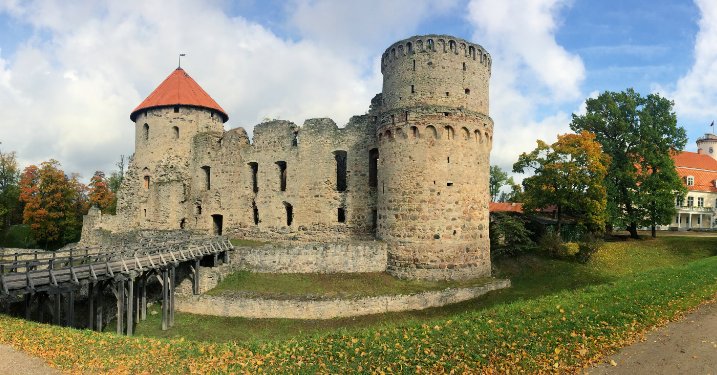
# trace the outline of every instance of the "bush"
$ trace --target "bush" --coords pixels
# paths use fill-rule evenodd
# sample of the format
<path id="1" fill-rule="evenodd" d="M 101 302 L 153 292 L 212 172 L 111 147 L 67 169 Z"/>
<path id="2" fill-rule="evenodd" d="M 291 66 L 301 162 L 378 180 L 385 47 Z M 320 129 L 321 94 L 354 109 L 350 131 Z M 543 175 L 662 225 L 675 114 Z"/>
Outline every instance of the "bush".
<path id="1" fill-rule="evenodd" d="M 576 255 L 578 262 L 582 263 L 586 263 L 591 259 L 594 254 L 598 252 L 600 248 L 603 244 L 603 241 L 601 237 L 593 233 L 587 233 L 583 235 L 578 243 L 578 252 Z"/>
<path id="2" fill-rule="evenodd" d="M 532 233 L 525 227 L 525 223 L 521 218 L 504 213 L 499 212 L 491 214 L 491 219 L 489 227 L 489 234 L 491 250 L 491 258 L 509 257 L 519 255 L 535 248 L 535 244 L 531 239 Z"/>
<path id="3" fill-rule="evenodd" d="M 552 231 L 546 231 L 540 239 L 539 242 L 539 246 L 540 250 L 550 257 L 553 258 L 563 258 L 569 256 L 569 249 L 567 245 L 563 242 L 561 237 L 559 233 Z"/>
<path id="4" fill-rule="evenodd" d="M 15 248 L 35 248 L 37 245 L 35 240 L 28 225 L 21 224 L 19 225 L 11 225 L 4 233 L 0 233 L 0 246 Z"/>

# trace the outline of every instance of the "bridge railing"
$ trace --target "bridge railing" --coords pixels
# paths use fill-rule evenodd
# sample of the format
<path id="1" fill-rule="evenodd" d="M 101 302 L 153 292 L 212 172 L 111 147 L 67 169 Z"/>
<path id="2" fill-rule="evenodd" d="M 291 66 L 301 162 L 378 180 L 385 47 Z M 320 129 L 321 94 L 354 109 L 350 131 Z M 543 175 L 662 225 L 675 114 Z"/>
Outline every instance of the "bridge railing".
<path id="1" fill-rule="evenodd" d="M 128 273 L 132 271 L 141 271 L 160 268 L 170 263 L 175 265 L 180 262 L 199 259 L 208 255 L 214 255 L 231 250 L 234 246 L 225 238 L 205 240 L 199 240 L 188 243 L 178 241 L 173 244 L 164 243 L 164 246 L 147 246 L 119 251 L 91 252 L 87 249 L 79 252 L 69 250 L 48 254 L 27 260 L 19 260 L 13 256 L 11 260 L 0 260 L 0 293 L 7 294 L 13 289 L 23 288 L 33 290 L 38 285 L 52 285 L 56 286 L 61 282 L 71 282 L 79 285 L 79 280 L 86 279 L 96 280 L 100 277 L 114 276 L 114 273 Z"/>

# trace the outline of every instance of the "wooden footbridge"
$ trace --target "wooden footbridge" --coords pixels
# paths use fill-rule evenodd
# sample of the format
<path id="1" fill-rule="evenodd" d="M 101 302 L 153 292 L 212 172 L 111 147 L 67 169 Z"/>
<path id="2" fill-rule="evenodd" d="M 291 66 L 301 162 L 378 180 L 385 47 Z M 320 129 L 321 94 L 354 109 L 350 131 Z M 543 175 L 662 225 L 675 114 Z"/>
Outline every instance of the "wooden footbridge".
<path id="1" fill-rule="evenodd" d="M 184 263 L 189 267 L 194 295 L 199 293 L 200 261 L 211 262 L 212 266 L 229 262 L 229 251 L 234 248 L 226 238 L 216 237 L 189 240 L 170 243 L 154 244 L 150 241 L 121 249 L 72 249 L 54 252 L 26 250 L 0 256 L 0 295 L 6 298 L 17 299 L 24 297 L 24 311 L 26 319 L 33 319 L 33 307 L 35 306 L 35 320 L 46 321 L 45 312 L 49 310 L 53 324 L 71 326 L 75 324 L 75 301 L 83 287 L 87 287 L 87 328 L 100 331 L 103 327 L 103 321 L 106 305 L 105 291 L 110 289 L 116 300 L 116 317 L 117 333 L 132 335 L 136 322 L 147 319 L 147 283 L 155 277 L 161 286 L 162 320 L 162 329 L 166 330 L 174 324 L 174 291 L 177 280 L 177 268 Z"/>

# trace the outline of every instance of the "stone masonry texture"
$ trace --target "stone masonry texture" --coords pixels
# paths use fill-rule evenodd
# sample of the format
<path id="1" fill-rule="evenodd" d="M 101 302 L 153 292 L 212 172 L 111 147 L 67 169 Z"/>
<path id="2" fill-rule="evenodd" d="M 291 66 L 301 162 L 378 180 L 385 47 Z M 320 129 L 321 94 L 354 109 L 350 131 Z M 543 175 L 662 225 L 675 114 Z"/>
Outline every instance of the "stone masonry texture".
<path id="1" fill-rule="evenodd" d="M 301 125 L 279 119 L 255 125 L 251 141 L 243 127 L 224 131 L 224 117 L 213 108 L 183 105 L 148 108 L 133 114 L 135 130 L 135 150 L 119 194 L 117 213 L 114 217 L 94 211 L 86 216 L 82 242 L 92 243 L 99 234 L 139 230 L 187 230 L 269 241 L 342 242 L 373 240 L 384 242 L 387 250 L 386 271 L 401 278 L 462 279 L 489 275 L 488 204 L 489 155 L 492 146 L 493 122 L 488 113 L 491 58 L 482 46 L 447 35 L 416 36 L 394 43 L 382 54 L 383 91 L 374 97 L 366 114 L 352 117 L 343 128 L 327 118 L 308 119 Z"/>

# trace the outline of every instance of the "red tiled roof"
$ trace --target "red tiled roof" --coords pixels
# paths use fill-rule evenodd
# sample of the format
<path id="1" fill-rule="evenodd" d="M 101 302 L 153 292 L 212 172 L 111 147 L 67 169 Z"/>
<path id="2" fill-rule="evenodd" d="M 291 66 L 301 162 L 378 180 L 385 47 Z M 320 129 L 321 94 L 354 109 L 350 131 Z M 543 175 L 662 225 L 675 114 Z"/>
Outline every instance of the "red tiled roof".
<path id="1" fill-rule="evenodd" d="M 673 156 L 674 161 L 678 175 L 680 176 L 688 190 L 692 191 L 717 192 L 717 188 L 714 183 L 717 179 L 717 161 L 708 155 L 684 151 Z M 687 176 L 694 176 L 694 184 L 687 187 L 686 180 Z"/>
<path id="2" fill-rule="evenodd" d="M 224 122 L 228 121 L 228 116 L 224 110 L 181 68 L 177 68 L 140 104 L 133 110 L 130 116 L 131 121 L 135 121 L 138 112 L 150 108 L 184 105 L 212 109 L 219 112 L 222 117 Z"/>
<path id="3" fill-rule="evenodd" d="M 499 202 L 489 202 L 489 212 L 514 212 L 523 213 L 523 203 Z"/>

